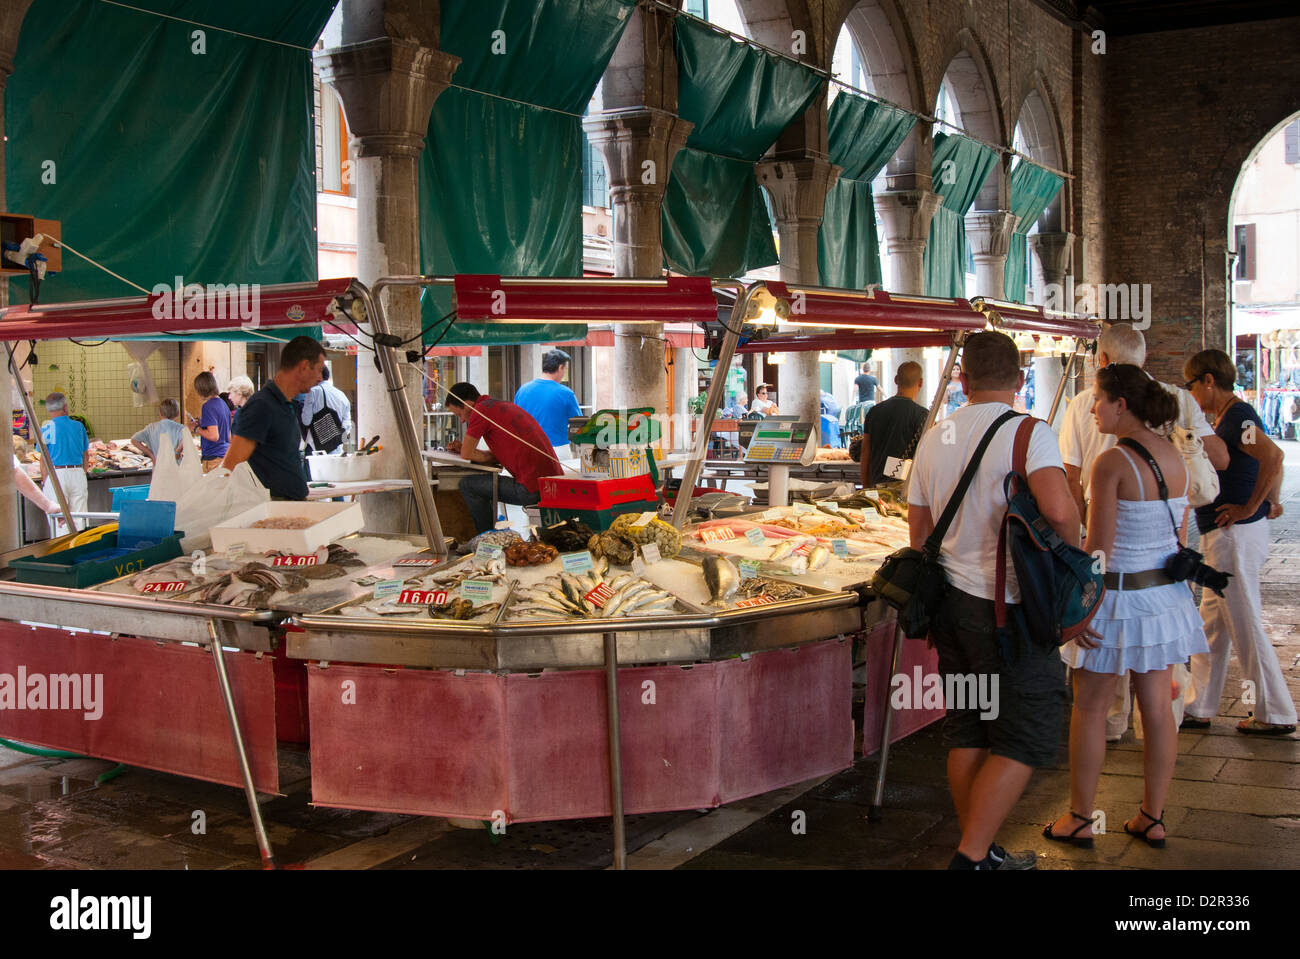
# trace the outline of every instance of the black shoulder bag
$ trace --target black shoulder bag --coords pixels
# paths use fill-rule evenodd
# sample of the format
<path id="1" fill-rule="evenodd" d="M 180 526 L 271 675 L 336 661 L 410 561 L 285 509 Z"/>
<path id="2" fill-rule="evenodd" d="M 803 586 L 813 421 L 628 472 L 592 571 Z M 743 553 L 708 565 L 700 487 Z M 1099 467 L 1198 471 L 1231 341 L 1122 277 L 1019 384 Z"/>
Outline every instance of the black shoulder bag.
<path id="1" fill-rule="evenodd" d="M 906 637 L 915 639 L 927 636 L 931 616 L 942 601 L 947 585 L 947 578 L 939 559 L 942 542 L 973 479 L 985 452 L 999 428 L 1007 421 L 1022 414 L 1010 409 L 997 418 L 983 436 L 937 523 L 921 550 L 905 547 L 888 556 L 873 576 L 871 589 L 888 604 L 898 610 L 898 622 Z"/>

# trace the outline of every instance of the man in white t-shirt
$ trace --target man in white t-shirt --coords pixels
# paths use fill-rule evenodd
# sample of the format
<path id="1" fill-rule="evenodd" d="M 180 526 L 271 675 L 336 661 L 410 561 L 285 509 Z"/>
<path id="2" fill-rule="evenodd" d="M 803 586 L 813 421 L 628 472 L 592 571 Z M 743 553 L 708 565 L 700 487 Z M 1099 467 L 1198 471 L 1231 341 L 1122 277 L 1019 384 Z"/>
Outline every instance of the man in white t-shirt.
<path id="1" fill-rule="evenodd" d="M 1082 518 L 1086 520 L 1086 515 L 1092 466 L 1098 456 L 1116 444 L 1116 435 L 1100 433 L 1092 413 L 1095 395 L 1092 387 L 1077 393 L 1068 406 L 1059 436 L 1060 450 L 1070 488 Z M 1114 363 L 1144 366 L 1146 355 L 1144 335 L 1127 323 L 1118 323 L 1107 328 L 1099 337 L 1095 362 L 1098 369 Z M 1228 448 L 1210 426 L 1196 402 L 1187 390 L 1162 382 L 1163 387 L 1179 399 L 1179 415 L 1176 425 L 1193 431 L 1202 441 L 1208 457 L 1217 471 L 1228 466 Z M 1118 742 L 1129 727 L 1131 712 L 1130 677 L 1126 673 L 1117 679 L 1116 695 L 1107 713 L 1106 736 L 1108 742 Z"/>
<path id="2" fill-rule="evenodd" d="M 1007 504 L 1003 483 L 1012 466 L 1013 443 L 1020 417 L 999 426 L 943 540 L 939 558 L 951 583 L 931 623 L 931 634 L 947 690 L 952 676 L 995 691 L 996 709 L 948 709 L 943 735 L 949 747 L 947 768 L 952 796 L 962 830 L 961 843 L 949 869 L 1035 868 L 1034 853 L 1007 854 L 993 839 L 1030 779 L 1033 768 L 1054 764 L 1059 753 L 1065 701 L 1064 665 L 1056 648 L 1019 635 L 1008 661 L 999 645 L 994 609 L 998 533 Z M 908 492 L 911 547 L 921 549 L 983 436 L 999 417 L 1010 410 L 1024 379 L 1015 342 L 1002 333 L 982 332 L 969 336 L 963 349 L 961 386 L 970 401 L 924 435 L 916 452 Z M 1042 515 L 1068 544 L 1079 545 L 1080 520 L 1067 486 L 1055 435 L 1042 421 L 1032 431 L 1026 458 L 1027 481 Z M 1006 602 L 1019 603 L 1020 595 L 1013 568 L 1007 568 Z"/>

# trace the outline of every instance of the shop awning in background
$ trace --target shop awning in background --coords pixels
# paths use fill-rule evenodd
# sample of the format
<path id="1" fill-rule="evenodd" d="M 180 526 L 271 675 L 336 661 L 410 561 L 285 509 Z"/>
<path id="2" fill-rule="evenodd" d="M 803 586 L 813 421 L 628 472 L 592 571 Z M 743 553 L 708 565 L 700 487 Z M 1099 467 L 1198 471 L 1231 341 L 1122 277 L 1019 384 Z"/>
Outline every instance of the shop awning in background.
<path id="1" fill-rule="evenodd" d="M 690 137 L 673 162 L 662 210 L 664 261 L 675 272 L 695 276 L 736 276 L 778 262 L 771 224 L 753 166 L 788 124 L 805 112 L 822 90 L 822 79 L 806 67 L 737 42 L 690 18 L 678 17 L 673 24 L 678 64 L 678 114 L 695 125 Z"/>
<path id="2" fill-rule="evenodd" d="M 1005 266 L 1004 295 L 1007 300 L 1023 303 L 1028 282 L 1027 234 L 1062 187 L 1063 179 L 1055 174 L 1028 161 L 1019 160 L 1010 173 L 1010 210 L 1018 219 L 1012 236 Z"/>
<path id="3" fill-rule="evenodd" d="M 421 263 L 424 274 L 487 273 L 521 276 L 570 276 L 582 274 L 582 143 L 580 119 L 631 15 L 632 0 L 478 0 L 441 4 L 441 48 L 462 58 L 448 89 L 435 102 L 419 171 Z M 493 328 L 458 321 L 447 331 L 438 321 L 450 311 L 450 292 L 438 288 L 423 295 L 421 312 L 426 344 L 463 345 L 503 342 L 545 342 L 548 338 L 584 336 L 584 330 L 537 330 L 537 340 L 501 339 Z"/>
<path id="4" fill-rule="evenodd" d="M 879 245 L 876 227 L 871 184 L 914 127 L 916 119 L 913 115 L 855 95 L 841 92 L 831 104 L 828 115 L 830 161 L 844 170 L 827 195 L 822 226 L 818 240 L 818 259 L 821 283 L 825 286 L 858 289 L 882 282 Z"/>
<path id="5" fill-rule="evenodd" d="M 5 87 L 7 208 L 62 222 L 62 237 L 69 245 L 146 289 L 183 275 L 184 283 L 301 283 L 316 279 L 314 143 L 310 51 L 337 0 L 131 0 L 133 8 L 91 0 L 34 3 L 23 21 L 13 74 Z M 62 272 L 45 280 L 41 298 L 48 303 L 121 297 L 133 289 L 65 251 Z M 154 15 L 162 13 L 206 24 L 199 54 L 193 24 Z M 27 300 L 27 280 L 11 284 L 13 303 Z"/>
<path id="6" fill-rule="evenodd" d="M 924 256 L 926 279 L 926 293 L 933 296 L 965 296 L 966 243 L 964 217 L 973 204 L 987 176 L 998 160 L 998 155 L 992 149 L 966 137 L 939 133 L 935 137 L 932 168 L 932 189 L 944 199 L 932 220 Z"/>

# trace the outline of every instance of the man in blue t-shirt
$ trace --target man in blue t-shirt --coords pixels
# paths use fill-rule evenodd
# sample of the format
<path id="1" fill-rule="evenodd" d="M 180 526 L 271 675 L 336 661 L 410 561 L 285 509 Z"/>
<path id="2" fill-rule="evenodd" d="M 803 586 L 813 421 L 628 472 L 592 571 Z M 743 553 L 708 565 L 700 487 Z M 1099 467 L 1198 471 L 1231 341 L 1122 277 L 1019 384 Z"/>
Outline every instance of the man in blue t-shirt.
<path id="1" fill-rule="evenodd" d="M 68 416 L 66 396 L 56 392 L 48 395 L 44 402 L 50 417 L 41 427 L 41 435 L 48 450 L 51 462 L 72 512 L 86 512 L 88 508 L 88 489 L 87 478 L 89 441 L 85 426 Z M 47 462 L 41 459 L 41 479 L 45 495 L 51 499 L 56 499 Z M 68 532 L 63 518 L 51 516 L 52 535 L 58 537 Z"/>
<path id="2" fill-rule="evenodd" d="M 570 357 L 564 350 L 552 349 L 543 355 L 542 376 L 520 387 L 514 398 L 514 404 L 522 408 L 538 422 L 554 447 L 557 458 L 563 459 L 569 457 L 569 418 L 582 415 L 576 397 L 571 389 L 563 385 L 568 373 Z"/>

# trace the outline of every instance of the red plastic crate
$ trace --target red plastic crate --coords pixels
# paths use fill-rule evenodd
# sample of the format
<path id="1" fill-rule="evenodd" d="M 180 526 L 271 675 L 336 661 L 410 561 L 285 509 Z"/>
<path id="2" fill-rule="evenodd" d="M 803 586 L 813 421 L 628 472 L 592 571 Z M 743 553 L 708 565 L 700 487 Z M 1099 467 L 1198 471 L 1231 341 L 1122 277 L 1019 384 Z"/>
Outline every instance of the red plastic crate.
<path id="1" fill-rule="evenodd" d="M 540 507 L 593 510 L 605 510 L 624 503 L 655 500 L 657 495 L 650 475 L 644 474 L 626 478 L 592 479 L 571 476 L 543 477 L 540 481 Z"/>

